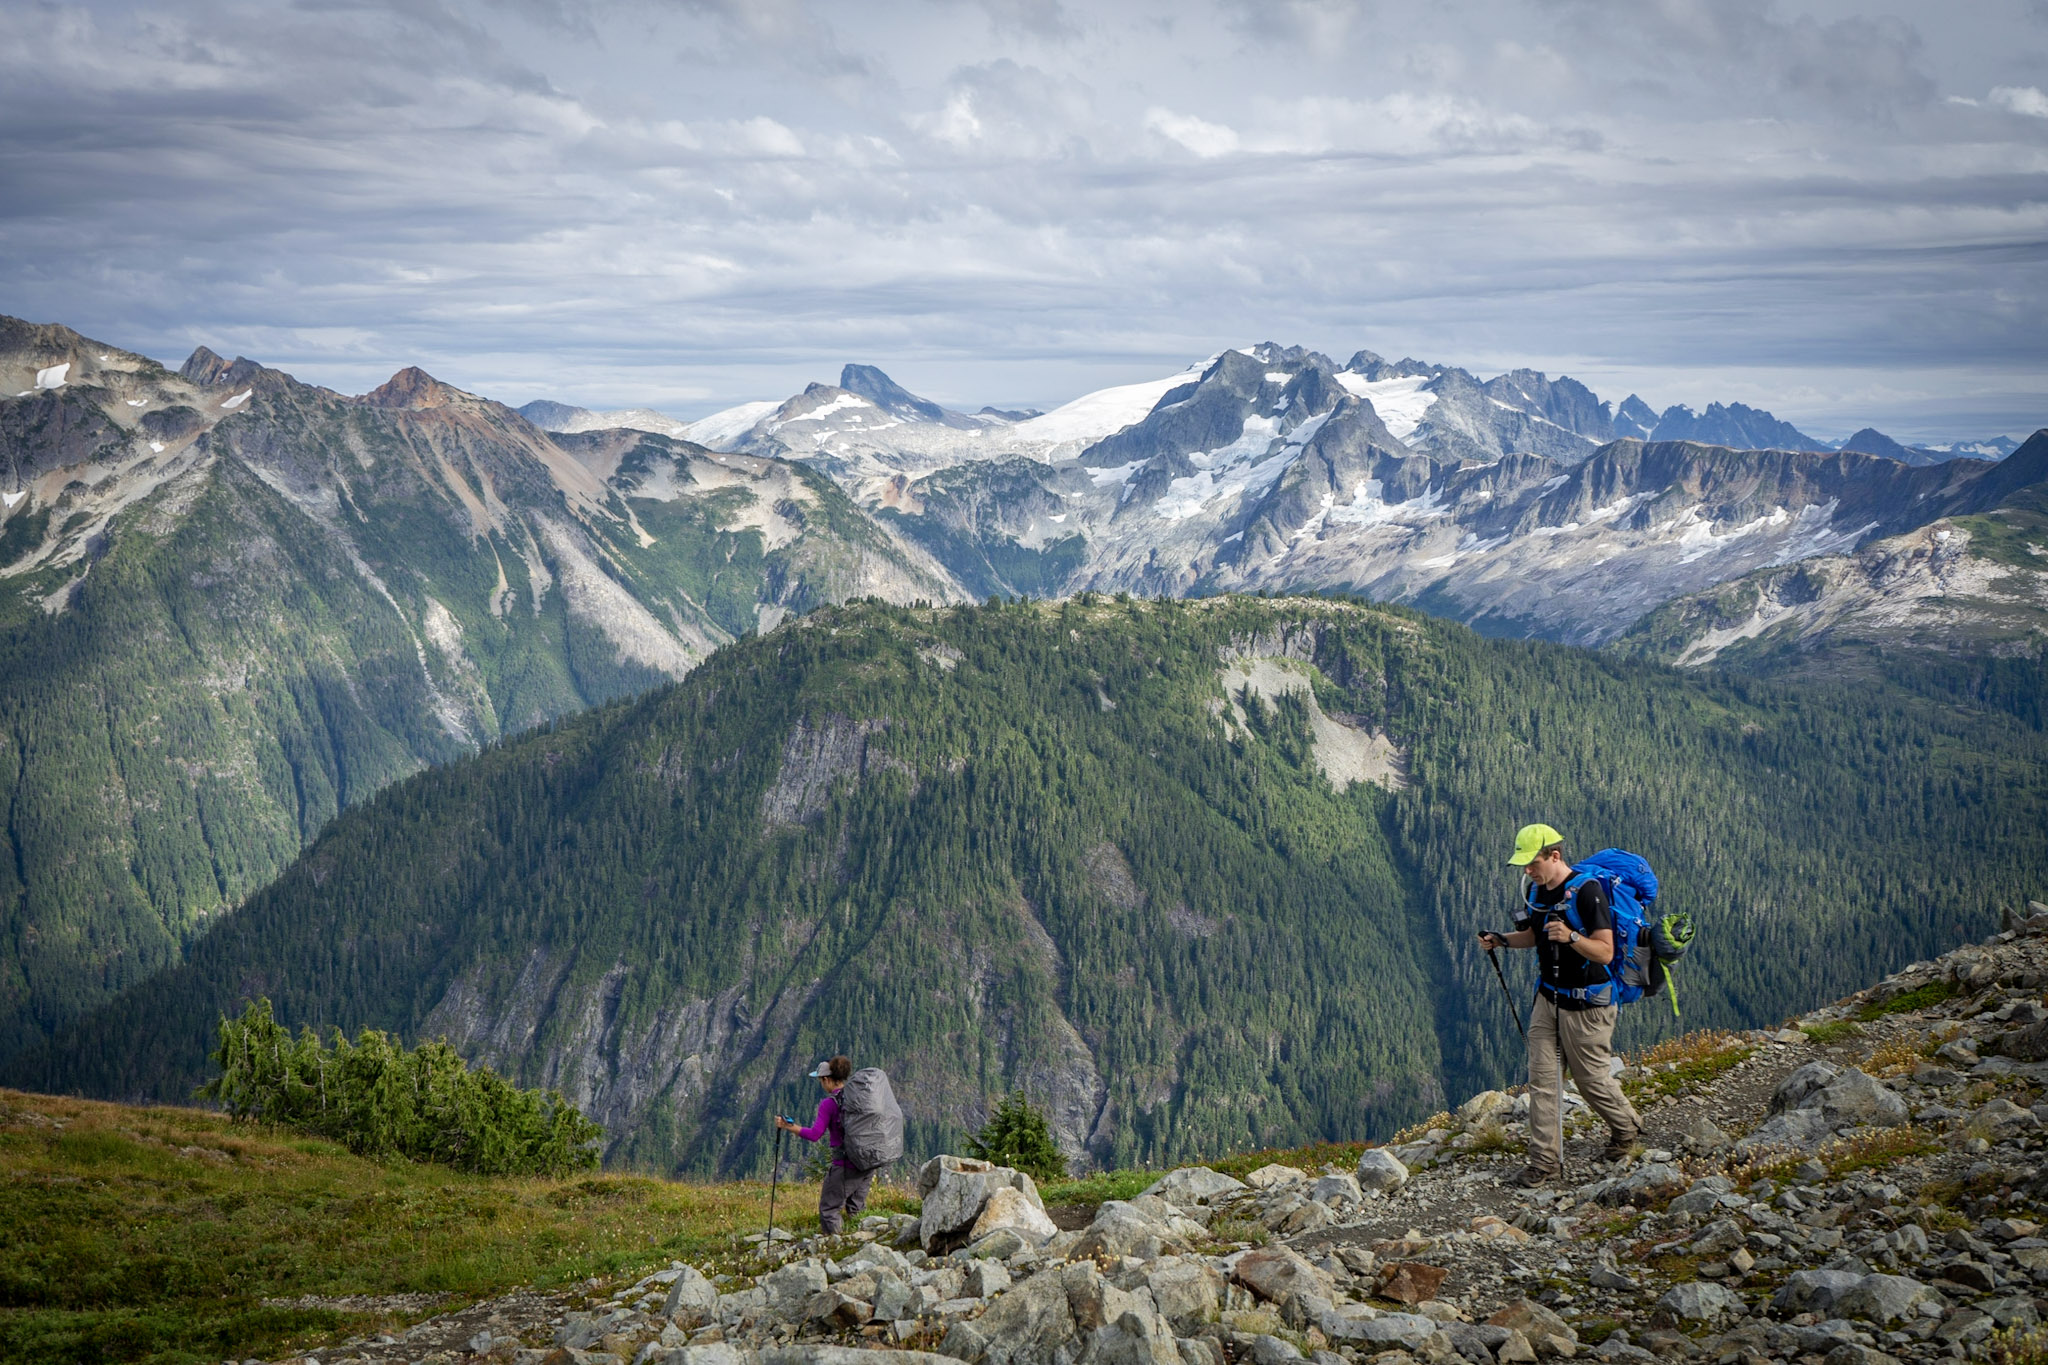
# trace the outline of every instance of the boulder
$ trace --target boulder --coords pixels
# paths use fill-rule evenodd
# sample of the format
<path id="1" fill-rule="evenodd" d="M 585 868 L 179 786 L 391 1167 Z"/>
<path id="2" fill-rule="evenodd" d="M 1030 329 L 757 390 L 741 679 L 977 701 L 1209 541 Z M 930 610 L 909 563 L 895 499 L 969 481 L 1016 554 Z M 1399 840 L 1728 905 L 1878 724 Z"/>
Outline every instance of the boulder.
<path id="1" fill-rule="evenodd" d="M 1404 1261 L 1389 1264 L 1378 1291 L 1380 1296 L 1403 1304 L 1412 1305 L 1435 1299 L 1449 1273 L 1447 1268 L 1420 1262 Z"/>
<path id="2" fill-rule="evenodd" d="M 1897 1365 L 1896 1358 L 1887 1354 L 1854 1342 L 1841 1342 L 1832 1347 L 1823 1358 L 1823 1365 Z"/>
<path id="3" fill-rule="evenodd" d="M 1299 1293 L 1327 1300 L 1334 1297 L 1334 1281 L 1328 1273 L 1313 1265 L 1289 1248 L 1278 1246 L 1254 1250 L 1239 1256 L 1232 1273 L 1237 1282 L 1269 1302 L 1282 1305 Z"/>
<path id="4" fill-rule="evenodd" d="M 1819 1109 L 1831 1129 L 1855 1126 L 1904 1126 L 1911 1119 L 1904 1099 L 1891 1088 L 1853 1066 L 1798 1103 L 1800 1109 Z"/>
<path id="5" fill-rule="evenodd" d="M 1840 1075 L 1840 1069 L 1827 1061 L 1817 1060 L 1802 1065 L 1786 1076 L 1774 1090 L 1769 1106 L 1769 1113 L 1777 1114 L 1799 1106 L 1801 1102 Z"/>
<path id="6" fill-rule="evenodd" d="M 950 1166 L 941 1168 L 929 1192 L 924 1195 L 920 1221 L 919 1241 L 927 1251 L 949 1250 L 965 1241 L 988 1200 L 990 1189 L 989 1170 L 984 1163 L 976 1163 L 984 1166 L 983 1170 L 965 1170 Z"/>
<path id="7" fill-rule="evenodd" d="M 1071 1257 L 1132 1256 L 1151 1261 L 1163 1255 L 1183 1253 L 1187 1248 L 1184 1241 L 1167 1226 L 1148 1216 L 1131 1202 L 1111 1200 L 1101 1204 L 1094 1219 L 1082 1233 L 1069 1253 Z"/>
<path id="8" fill-rule="evenodd" d="M 1703 1322 L 1711 1325 L 1730 1315 L 1742 1311 L 1742 1299 L 1724 1286 L 1707 1281 L 1695 1281 L 1676 1285 L 1658 1299 L 1658 1306 L 1668 1311 L 1680 1321 Z"/>
<path id="9" fill-rule="evenodd" d="M 967 1268 L 964 1289 L 964 1295 L 979 1298 L 989 1298 L 1009 1288 L 1011 1284 L 1011 1275 L 1005 1266 L 998 1262 L 980 1260 Z"/>
<path id="10" fill-rule="evenodd" d="M 1092 1365 L 1183 1365 L 1178 1343 L 1165 1322 L 1155 1313 L 1132 1310 L 1119 1315 L 1115 1320 L 1096 1329 L 1088 1341 L 1086 1355 Z"/>
<path id="11" fill-rule="evenodd" d="M 1356 1166 L 1356 1178 L 1362 1189 L 1389 1193 L 1400 1188 L 1409 1180 L 1409 1168 L 1387 1148 L 1370 1148 L 1362 1153 Z"/>
<path id="12" fill-rule="evenodd" d="M 1462 1104 L 1457 1111 L 1458 1118 L 1467 1127 L 1481 1126 L 1489 1122 L 1501 1122 L 1506 1120 L 1514 1107 L 1514 1099 L 1503 1092 L 1496 1090 L 1487 1090 L 1474 1095 Z"/>
<path id="13" fill-rule="evenodd" d="M 818 1324 L 828 1331 L 855 1329 L 867 1323 L 875 1314 L 872 1301 L 858 1298 L 843 1287 L 830 1287 L 811 1296 L 802 1312 L 802 1321 Z"/>
<path id="14" fill-rule="evenodd" d="M 671 1319 L 683 1318 L 695 1321 L 706 1319 L 715 1313 L 719 1297 L 717 1288 L 694 1267 L 684 1266 L 672 1282 L 661 1312 L 663 1317 Z"/>
<path id="15" fill-rule="evenodd" d="M 2023 1108 L 2000 1096 L 1991 1100 L 1970 1116 L 1970 1126 L 1995 1141 L 2002 1141 L 2036 1131 L 2041 1126 L 2038 1118 L 2028 1109 Z"/>
<path id="16" fill-rule="evenodd" d="M 1286 1235 L 1292 1236 L 1328 1226 L 1337 1220 L 1328 1205 L 1314 1200 L 1307 1200 L 1295 1207 L 1279 1222 L 1277 1230 Z"/>
<path id="17" fill-rule="evenodd" d="M 1190 1167 L 1174 1170 L 1154 1183 L 1142 1193 L 1163 1199 L 1184 1209 L 1247 1188 L 1243 1182 L 1205 1167 Z"/>
<path id="18" fill-rule="evenodd" d="M 1851 1271 L 1828 1269 L 1813 1269 L 1794 1272 L 1772 1300 L 1772 1308 L 1785 1315 L 1816 1311 L 1824 1317 L 1835 1316 L 1833 1310 L 1838 1300 L 1856 1288 L 1862 1277 Z"/>
<path id="19" fill-rule="evenodd" d="M 790 1320 L 800 1320 L 804 1309 L 811 1297 L 827 1287 L 828 1277 L 821 1264 L 811 1261 L 802 1261 L 782 1267 L 757 1281 L 757 1287 L 765 1293 L 768 1311 L 774 1316 Z"/>
<path id="20" fill-rule="evenodd" d="M 2006 1034 L 1998 1040 L 2000 1053 L 2016 1060 L 2034 1062 L 2048 1060 L 2048 1021 L 2042 1021 Z"/>
<path id="21" fill-rule="evenodd" d="M 719 1342 L 669 1348 L 660 1359 L 663 1365 L 749 1365 L 748 1354 L 728 1343 Z M 927 1362 L 933 1358 L 926 1356 Z"/>
<path id="22" fill-rule="evenodd" d="M 1746 1235 L 1742 1228 L 1730 1219 L 1720 1219 L 1708 1225 L 1695 1237 L 1688 1250 L 1691 1255 L 1721 1257 L 1743 1246 Z"/>
<path id="23" fill-rule="evenodd" d="M 1322 1176 L 1313 1181 L 1309 1188 L 1309 1197 L 1313 1200 L 1326 1204 L 1361 1201 L 1363 1196 L 1361 1187 L 1356 1177 L 1346 1174 Z"/>
<path id="24" fill-rule="evenodd" d="M 1945 1303 L 1938 1292 L 1908 1277 L 1878 1273 L 1864 1276 L 1846 1292 L 1838 1296 L 1832 1310 L 1837 1316 L 1864 1319 L 1881 1325 L 1916 1316 L 1922 1304 L 1933 1304 L 1937 1309 Z"/>
<path id="25" fill-rule="evenodd" d="M 1302 1359 L 1300 1353 L 1292 1344 L 1281 1338 L 1265 1333 L 1254 1338 L 1247 1353 L 1254 1365 L 1289 1365 Z"/>
<path id="26" fill-rule="evenodd" d="M 1250 1172 L 1245 1178 L 1245 1184 L 1254 1189 L 1262 1190 L 1304 1182 L 1307 1178 L 1305 1173 L 1299 1169 L 1279 1164 L 1270 1164 Z"/>
<path id="27" fill-rule="evenodd" d="M 1525 1297 L 1503 1308 L 1487 1319 L 1488 1325 L 1509 1328 L 1525 1337 L 1531 1345 L 1542 1354 L 1570 1355 L 1577 1349 L 1576 1331 L 1556 1314 Z"/>
<path id="28" fill-rule="evenodd" d="M 1077 1330 L 1085 1334 L 1113 1322 L 1127 1312 L 1153 1312 L 1148 1290 L 1141 1294 L 1125 1291 L 1105 1279 L 1091 1262 L 1083 1262 L 1068 1267 L 1059 1274 Z"/>
<path id="29" fill-rule="evenodd" d="M 937 1185 L 942 1174 L 947 1171 L 966 1173 L 986 1173 L 995 1169 L 992 1163 L 978 1159 L 942 1154 L 929 1159 L 920 1169 L 917 1179 L 917 1191 L 920 1199 L 928 1198 Z"/>
<path id="30" fill-rule="evenodd" d="M 1016 1232 L 1033 1246 L 1041 1245 L 1057 1234 L 1058 1228 L 1039 1204 L 1034 1204 L 1022 1189 L 1008 1186 L 992 1190 L 967 1235 L 968 1243 L 975 1243 L 999 1230 L 1007 1229 Z"/>
<path id="31" fill-rule="evenodd" d="M 1431 1318 L 1419 1314 L 1385 1313 L 1359 1325 L 1357 1339 L 1367 1342 L 1397 1344 L 1413 1350 L 1420 1349 L 1439 1329 L 1438 1324 Z"/>
<path id="32" fill-rule="evenodd" d="M 1826 1117 L 1819 1109 L 1799 1109 L 1783 1112 L 1770 1118 L 1735 1145 L 1734 1151 L 1738 1158 L 1768 1148 L 1787 1147 L 1811 1150 L 1832 1136 L 1833 1130 Z"/>
<path id="33" fill-rule="evenodd" d="M 876 1287 L 873 1300 L 874 1316 L 877 1321 L 890 1322 L 916 1316 L 922 1307 L 922 1296 L 903 1279 L 885 1270 L 876 1274 Z"/>
<path id="34" fill-rule="evenodd" d="M 1226 1286 L 1222 1276 L 1207 1265 L 1195 1260 L 1174 1260 L 1165 1262 L 1148 1277 L 1146 1283 L 1158 1313 L 1179 1330 L 1191 1330 L 1210 1319 L 1220 1310 Z"/>
<path id="35" fill-rule="evenodd" d="M 979 1350 L 960 1359 L 987 1361 L 987 1365 L 1031 1365 L 1077 1354 L 1079 1334 L 1061 1274 L 1043 1272 L 1022 1281 L 998 1298 L 973 1325 L 973 1334 L 963 1336 L 959 1348 L 969 1350 L 973 1337 L 980 1337 Z M 945 1349 L 947 1355 L 954 1355 L 954 1333 L 969 1324 L 961 1323 L 948 1331 Z"/>
<path id="36" fill-rule="evenodd" d="M 1532 1365 L 1538 1358 L 1533 1345 L 1523 1332 L 1510 1329 L 1501 1345 L 1496 1348 L 1495 1356 L 1500 1365 Z"/>

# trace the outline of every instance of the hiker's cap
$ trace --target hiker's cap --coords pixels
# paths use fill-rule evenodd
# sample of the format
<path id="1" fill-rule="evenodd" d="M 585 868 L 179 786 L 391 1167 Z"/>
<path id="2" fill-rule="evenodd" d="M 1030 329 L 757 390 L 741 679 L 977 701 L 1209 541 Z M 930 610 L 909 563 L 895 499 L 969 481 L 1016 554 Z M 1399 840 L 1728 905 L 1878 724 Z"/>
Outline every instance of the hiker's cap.
<path id="1" fill-rule="evenodd" d="M 811 1078 L 829 1078 L 831 1074 L 831 1066 L 829 1060 L 819 1063 L 813 1071 L 806 1074 Z"/>
<path id="2" fill-rule="evenodd" d="M 1510 860 L 1511 865 L 1526 866 L 1537 858 L 1545 848 L 1562 843 L 1563 837 L 1559 831 L 1546 824 L 1534 823 L 1522 827 L 1518 832 L 1513 855 Z"/>

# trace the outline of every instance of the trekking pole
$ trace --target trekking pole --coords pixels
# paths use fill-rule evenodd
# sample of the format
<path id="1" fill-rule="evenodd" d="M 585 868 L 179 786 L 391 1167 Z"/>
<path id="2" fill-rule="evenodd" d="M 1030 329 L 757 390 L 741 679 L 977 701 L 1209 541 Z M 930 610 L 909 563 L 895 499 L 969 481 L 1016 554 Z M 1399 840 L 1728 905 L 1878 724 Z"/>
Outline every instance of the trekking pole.
<path id="1" fill-rule="evenodd" d="M 1505 980 L 1504 973 L 1498 961 L 1495 949 L 1490 946 L 1485 950 L 1494 970 L 1505 1000 L 1509 1006 L 1512 1020 L 1516 1024 L 1518 1031 L 1526 1041 L 1527 1034 L 1519 1013 L 1514 1004 L 1513 997 Z"/>
<path id="2" fill-rule="evenodd" d="M 782 1155 L 784 1130 L 778 1121 L 774 1153 L 774 1162 L 771 1173 L 771 1194 L 769 1207 L 767 1231 L 764 1235 L 764 1252 L 773 1250 L 774 1211 L 777 1186 Z"/>

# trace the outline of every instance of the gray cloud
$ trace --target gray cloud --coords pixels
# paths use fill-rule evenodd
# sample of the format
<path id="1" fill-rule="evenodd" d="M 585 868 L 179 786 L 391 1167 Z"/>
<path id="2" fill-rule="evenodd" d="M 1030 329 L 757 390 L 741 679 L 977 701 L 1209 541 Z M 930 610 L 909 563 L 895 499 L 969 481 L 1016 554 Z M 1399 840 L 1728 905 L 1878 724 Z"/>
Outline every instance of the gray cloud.
<path id="1" fill-rule="evenodd" d="M 0 163 L 0 307 L 173 358 L 199 341 L 356 391 L 410 362 L 503 398 L 658 404 L 685 413 L 785 392 L 861 358 L 953 403 L 1048 403 L 1253 339 L 1412 354 L 1487 370 L 1528 363 L 1663 403 L 1740 398 L 1823 432 L 1874 422 L 1905 437 L 1968 436 L 2048 422 L 2048 119 L 2031 115 L 2044 32 L 2023 5 L 1921 30 L 1912 7 L 1738 0 L 1454 0 L 1428 9 L 1336 1 L 1065 6 L 1046 0 L 945 0 L 856 11 L 806 0 L 529 0 L 279 7 L 223 0 L 160 7 L 108 2 L 18 10 L 0 73 L 11 151 Z"/>

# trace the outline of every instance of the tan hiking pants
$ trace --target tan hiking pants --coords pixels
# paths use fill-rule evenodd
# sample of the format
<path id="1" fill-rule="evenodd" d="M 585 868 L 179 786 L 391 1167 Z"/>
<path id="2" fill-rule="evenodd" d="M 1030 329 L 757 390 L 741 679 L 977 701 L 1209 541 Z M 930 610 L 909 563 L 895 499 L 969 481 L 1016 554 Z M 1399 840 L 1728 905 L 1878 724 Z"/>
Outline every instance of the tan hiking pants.
<path id="1" fill-rule="evenodd" d="M 1613 1005 L 1577 1011 L 1559 1010 L 1546 993 L 1538 992 L 1528 1032 L 1530 1100 L 1528 1164 L 1551 1173 L 1561 1169 L 1559 1044 L 1580 1096 L 1601 1116 L 1615 1138 L 1633 1141 L 1639 1133 L 1639 1119 L 1610 1072 L 1611 1044 L 1619 1010 Z"/>

